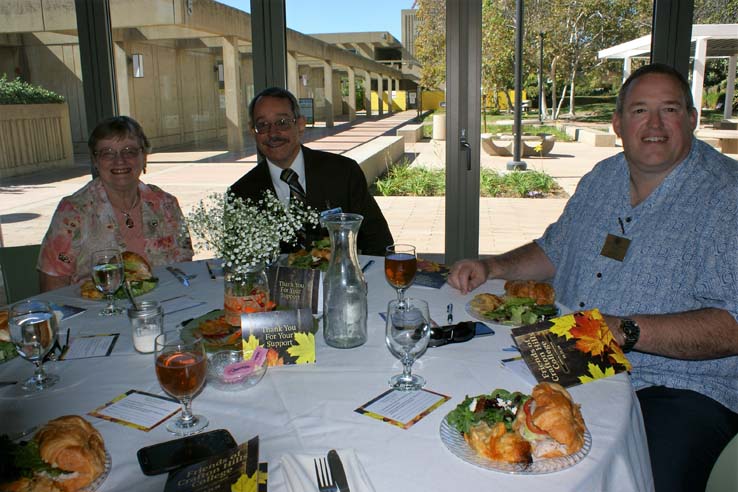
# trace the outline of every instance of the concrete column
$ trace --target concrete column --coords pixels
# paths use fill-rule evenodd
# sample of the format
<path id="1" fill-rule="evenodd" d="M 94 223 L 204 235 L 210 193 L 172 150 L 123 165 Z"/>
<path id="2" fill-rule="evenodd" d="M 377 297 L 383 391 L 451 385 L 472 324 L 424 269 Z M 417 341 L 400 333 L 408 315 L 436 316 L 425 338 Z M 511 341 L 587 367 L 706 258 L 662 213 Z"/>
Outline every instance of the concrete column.
<path id="1" fill-rule="evenodd" d="M 115 42 L 113 45 L 116 84 L 117 86 L 118 110 L 120 115 L 131 115 L 128 75 L 128 56 L 122 43 Z"/>
<path id="2" fill-rule="evenodd" d="M 226 116 L 228 151 L 232 152 L 241 152 L 244 148 L 244 128 L 242 116 L 242 97 L 240 87 L 240 63 L 238 47 L 238 39 L 234 36 L 223 37 L 222 49 L 223 53 L 224 75 L 225 109 Z"/>
<path id="3" fill-rule="evenodd" d="M 736 73 L 736 63 L 738 56 L 734 54 L 729 57 L 727 84 L 724 108 L 724 119 L 730 119 L 732 116 L 732 103 L 734 96 L 734 89 Z"/>
<path id="4" fill-rule="evenodd" d="M 300 86 L 299 81 L 299 73 L 297 60 L 293 53 L 288 51 L 287 54 L 287 81 L 288 89 L 296 98 L 300 98 L 299 90 Z"/>
<path id="5" fill-rule="evenodd" d="M 347 67 L 348 77 L 348 118 L 349 122 L 356 119 L 356 102 L 355 79 L 355 70 L 351 67 Z"/>
<path id="6" fill-rule="evenodd" d="M 380 117 L 384 115 L 383 101 L 384 99 L 384 80 L 382 75 L 378 74 L 377 78 L 378 84 L 378 89 L 377 93 L 378 99 L 378 113 Z"/>
<path id="7" fill-rule="evenodd" d="M 391 116 L 393 113 L 393 101 L 392 96 L 393 82 L 392 78 L 388 76 L 387 81 L 388 95 L 387 100 L 388 98 L 388 112 Z"/>
<path id="8" fill-rule="evenodd" d="M 324 82 L 325 104 L 325 117 L 326 127 L 329 128 L 334 126 L 334 116 L 333 112 L 334 108 L 333 83 L 333 74 L 332 65 L 330 62 L 323 60 Z"/>
<path id="9" fill-rule="evenodd" d="M 632 58 L 630 57 L 625 57 L 624 60 L 623 70 L 622 83 L 624 83 L 631 74 L 631 68 Z"/>
<path id="10" fill-rule="evenodd" d="M 695 107 L 697 114 L 697 126 L 699 129 L 699 123 L 701 114 L 702 98 L 704 79 L 707 39 L 705 38 L 698 38 L 696 40 L 692 79 L 692 94 Z"/>
<path id="11" fill-rule="evenodd" d="M 366 111 L 366 116 L 368 117 L 372 115 L 371 100 L 371 73 L 368 71 L 366 71 L 364 81 L 364 104 Z"/>

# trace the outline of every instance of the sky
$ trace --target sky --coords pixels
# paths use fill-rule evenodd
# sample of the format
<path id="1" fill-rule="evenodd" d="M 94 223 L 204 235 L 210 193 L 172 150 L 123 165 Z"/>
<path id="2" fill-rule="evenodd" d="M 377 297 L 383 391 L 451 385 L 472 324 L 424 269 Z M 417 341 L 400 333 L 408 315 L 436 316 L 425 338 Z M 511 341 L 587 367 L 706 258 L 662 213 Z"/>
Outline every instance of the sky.
<path id="1" fill-rule="evenodd" d="M 397 40 L 402 41 L 401 32 L 401 10 L 411 8 L 414 0 L 286 0 L 286 7 L 287 27 L 305 34 L 319 33 L 389 31 Z M 217 0 L 218 2 L 235 7 L 246 12 L 250 12 L 250 0 Z"/>

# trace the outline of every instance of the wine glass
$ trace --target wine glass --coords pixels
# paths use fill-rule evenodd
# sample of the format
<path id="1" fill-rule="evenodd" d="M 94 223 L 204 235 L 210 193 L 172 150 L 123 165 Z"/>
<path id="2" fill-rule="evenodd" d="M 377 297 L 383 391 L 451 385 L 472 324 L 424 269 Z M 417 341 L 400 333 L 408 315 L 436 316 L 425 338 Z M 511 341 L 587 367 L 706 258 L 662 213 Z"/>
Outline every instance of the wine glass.
<path id="1" fill-rule="evenodd" d="M 99 315 L 105 316 L 117 315 L 125 311 L 115 305 L 114 293 L 121 287 L 124 279 L 124 266 L 120 251 L 113 249 L 108 249 L 93 252 L 91 257 L 92 267 L 92 278 L 96 288 L 106 296 L 108 301 L 108 306 L 101 310 Z"/>
<path id="2" fill-rule="evenodd" d="M 404 391 L 418 390 L 425 385 L 425 379 L 420 376 L 411 374 L 411 368 L 415 360 L 420 357 L 427 348 L 430 339 L 431 331 L 428 303 L 422 300 L 408 298 L 402 301 L 398 300 L 390 301 L 387 311 L 386 322 L 386 343 L 391 353 L 403 363 L 403 373 L 393 376 L 389 381 L 390 386 L 397 390 Z"/>
<path id="3" fill-rule="evenodd" d="M 38 300 L 27 300 L 16 303 L 10 308 L 9 317 L 9 324 L 10 338 L 20 356 L 36 365 L 33 376 L 22 385 L 23 390 L 34 392 L 41 391 L 54 385 L 59 379 L 58 375 L 47 374 L 43 368 L 43 359 L 55 344 L 58 330 L 58 322 L 52 308 L 48 303 Z"/>
<path id="4" fill-rule="evenodd" d="M 414 246 L 406 244 L 394 244 L 386 247 L 385 262 L 385 275 L 389 284 L 397 290 L 399 305 L 401 308 L 405 305 L 404 296 L 404 292 L 413 284 L 417 269 L 417 264 L 416 251 Z"/>
<path id="5" fill-rule="evenodd" d="M 155 366 L 157 378 L 161 387 L 170 395 L 178 399 L 182 406 L 182 411 L 178 419 L 170 422 L 166 427 L 169 432 L 179 436 L 184 436 L 198 433 L 209 425 L 208 419 L 200 415 L 193 415 L 191 411 L 191 401 L 202 387 L 205 381 L 207 370 L 207 358 L 204 346 L 200 337 L 190 341 L 183 340 L 178 331 L 167 331 L 157 336 L 155 340 Z"/>

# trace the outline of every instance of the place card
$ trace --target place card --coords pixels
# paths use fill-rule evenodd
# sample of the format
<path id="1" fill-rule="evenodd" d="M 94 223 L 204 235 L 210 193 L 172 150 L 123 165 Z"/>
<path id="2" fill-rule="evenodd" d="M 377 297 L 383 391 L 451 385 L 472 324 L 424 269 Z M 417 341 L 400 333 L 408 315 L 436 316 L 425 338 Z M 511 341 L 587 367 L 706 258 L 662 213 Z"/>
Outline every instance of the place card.
<path id="1" fill-rule="evenodd" d="M 64 304 L 62 305 L 51 303 L 51 306 L 54 311 L 60 313 L 61 319 L 59 320 L 63 321 L 86 312 L 88 310 L 85 308 Z"/>
<path id="2" fill-rule="evenodd" d="M 74 337 L 69 343 L 65 351 L 59 358 L 59 360 L 68 360 L 90 358 L 101 357 L 105 357 L 110 355 L 120 334 L 116 333 L 114 334 L 107 334 L 91 335 Z"/>
<path id="3" fill-rule="evenodd" d="M 404 429 L 409 428 L 450 399 L 448 396 L 425 389 L 414 391 L 399 391 L 390 389 L 355 410 L 355 412 L 386 422 Z"/>
<path id="4" fill-rule="evenodd" d="M 267 273 L 270 289 L 270 300 L 274 301 L 280 309 L 289 309 L 310 308 L 315 315 L 322 308 L 321 287 L 321 271 L 316 269 L 294 268 L 285 266 L 275 265 L 268 269 Z"/>
<path id="5" fill-rule="evenodd" d="M 258 346 L 268 349 L 266 360 L 266 366 L 274 366 L 315 363 L 316 359 L 315 346 L 314 321 L 310 307 L 294 310 L 241 314 L 243 352 L 246 357 Z"/>
<path id="6" fill-rule="evenodd" d="M 137 390 L 131 390 L 119 396 L 102 406 L 88 413 L 88 415 L 113 422 L 142 431 L 147 432 L 174 415 L 181 409 L 180 403 L 174 399 Z"/>

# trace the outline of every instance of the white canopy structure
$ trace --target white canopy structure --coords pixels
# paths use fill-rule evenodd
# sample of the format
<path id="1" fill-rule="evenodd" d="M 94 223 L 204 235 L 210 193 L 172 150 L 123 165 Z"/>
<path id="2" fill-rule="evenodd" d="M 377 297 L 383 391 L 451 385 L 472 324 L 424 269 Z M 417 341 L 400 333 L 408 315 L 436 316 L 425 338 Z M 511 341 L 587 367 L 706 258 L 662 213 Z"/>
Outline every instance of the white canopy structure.
<path id="1" fill-rule="evenodd" d="M 732 118 L 732 102 L 734 95 L 734 91 L 736 72 L 736 61 L 738 57 L 738 24 L 694 24 L 692 28 L 691 45 L 691 56 L 694 60 L 691 80 L 692 94 L 695 106 L 698 112 L 698 117 L 701 112 L 705 65 L 705 59 L 710 58 L 728 58 L 729 64 L 724 112 L 724 119 Z M 631 74 L 631 59 L 636 58 L 649 57 L 651 48 L 651 34 L 599 51 L 597 56 L 601 59 L 624 59 L 623 82 Z"/>

